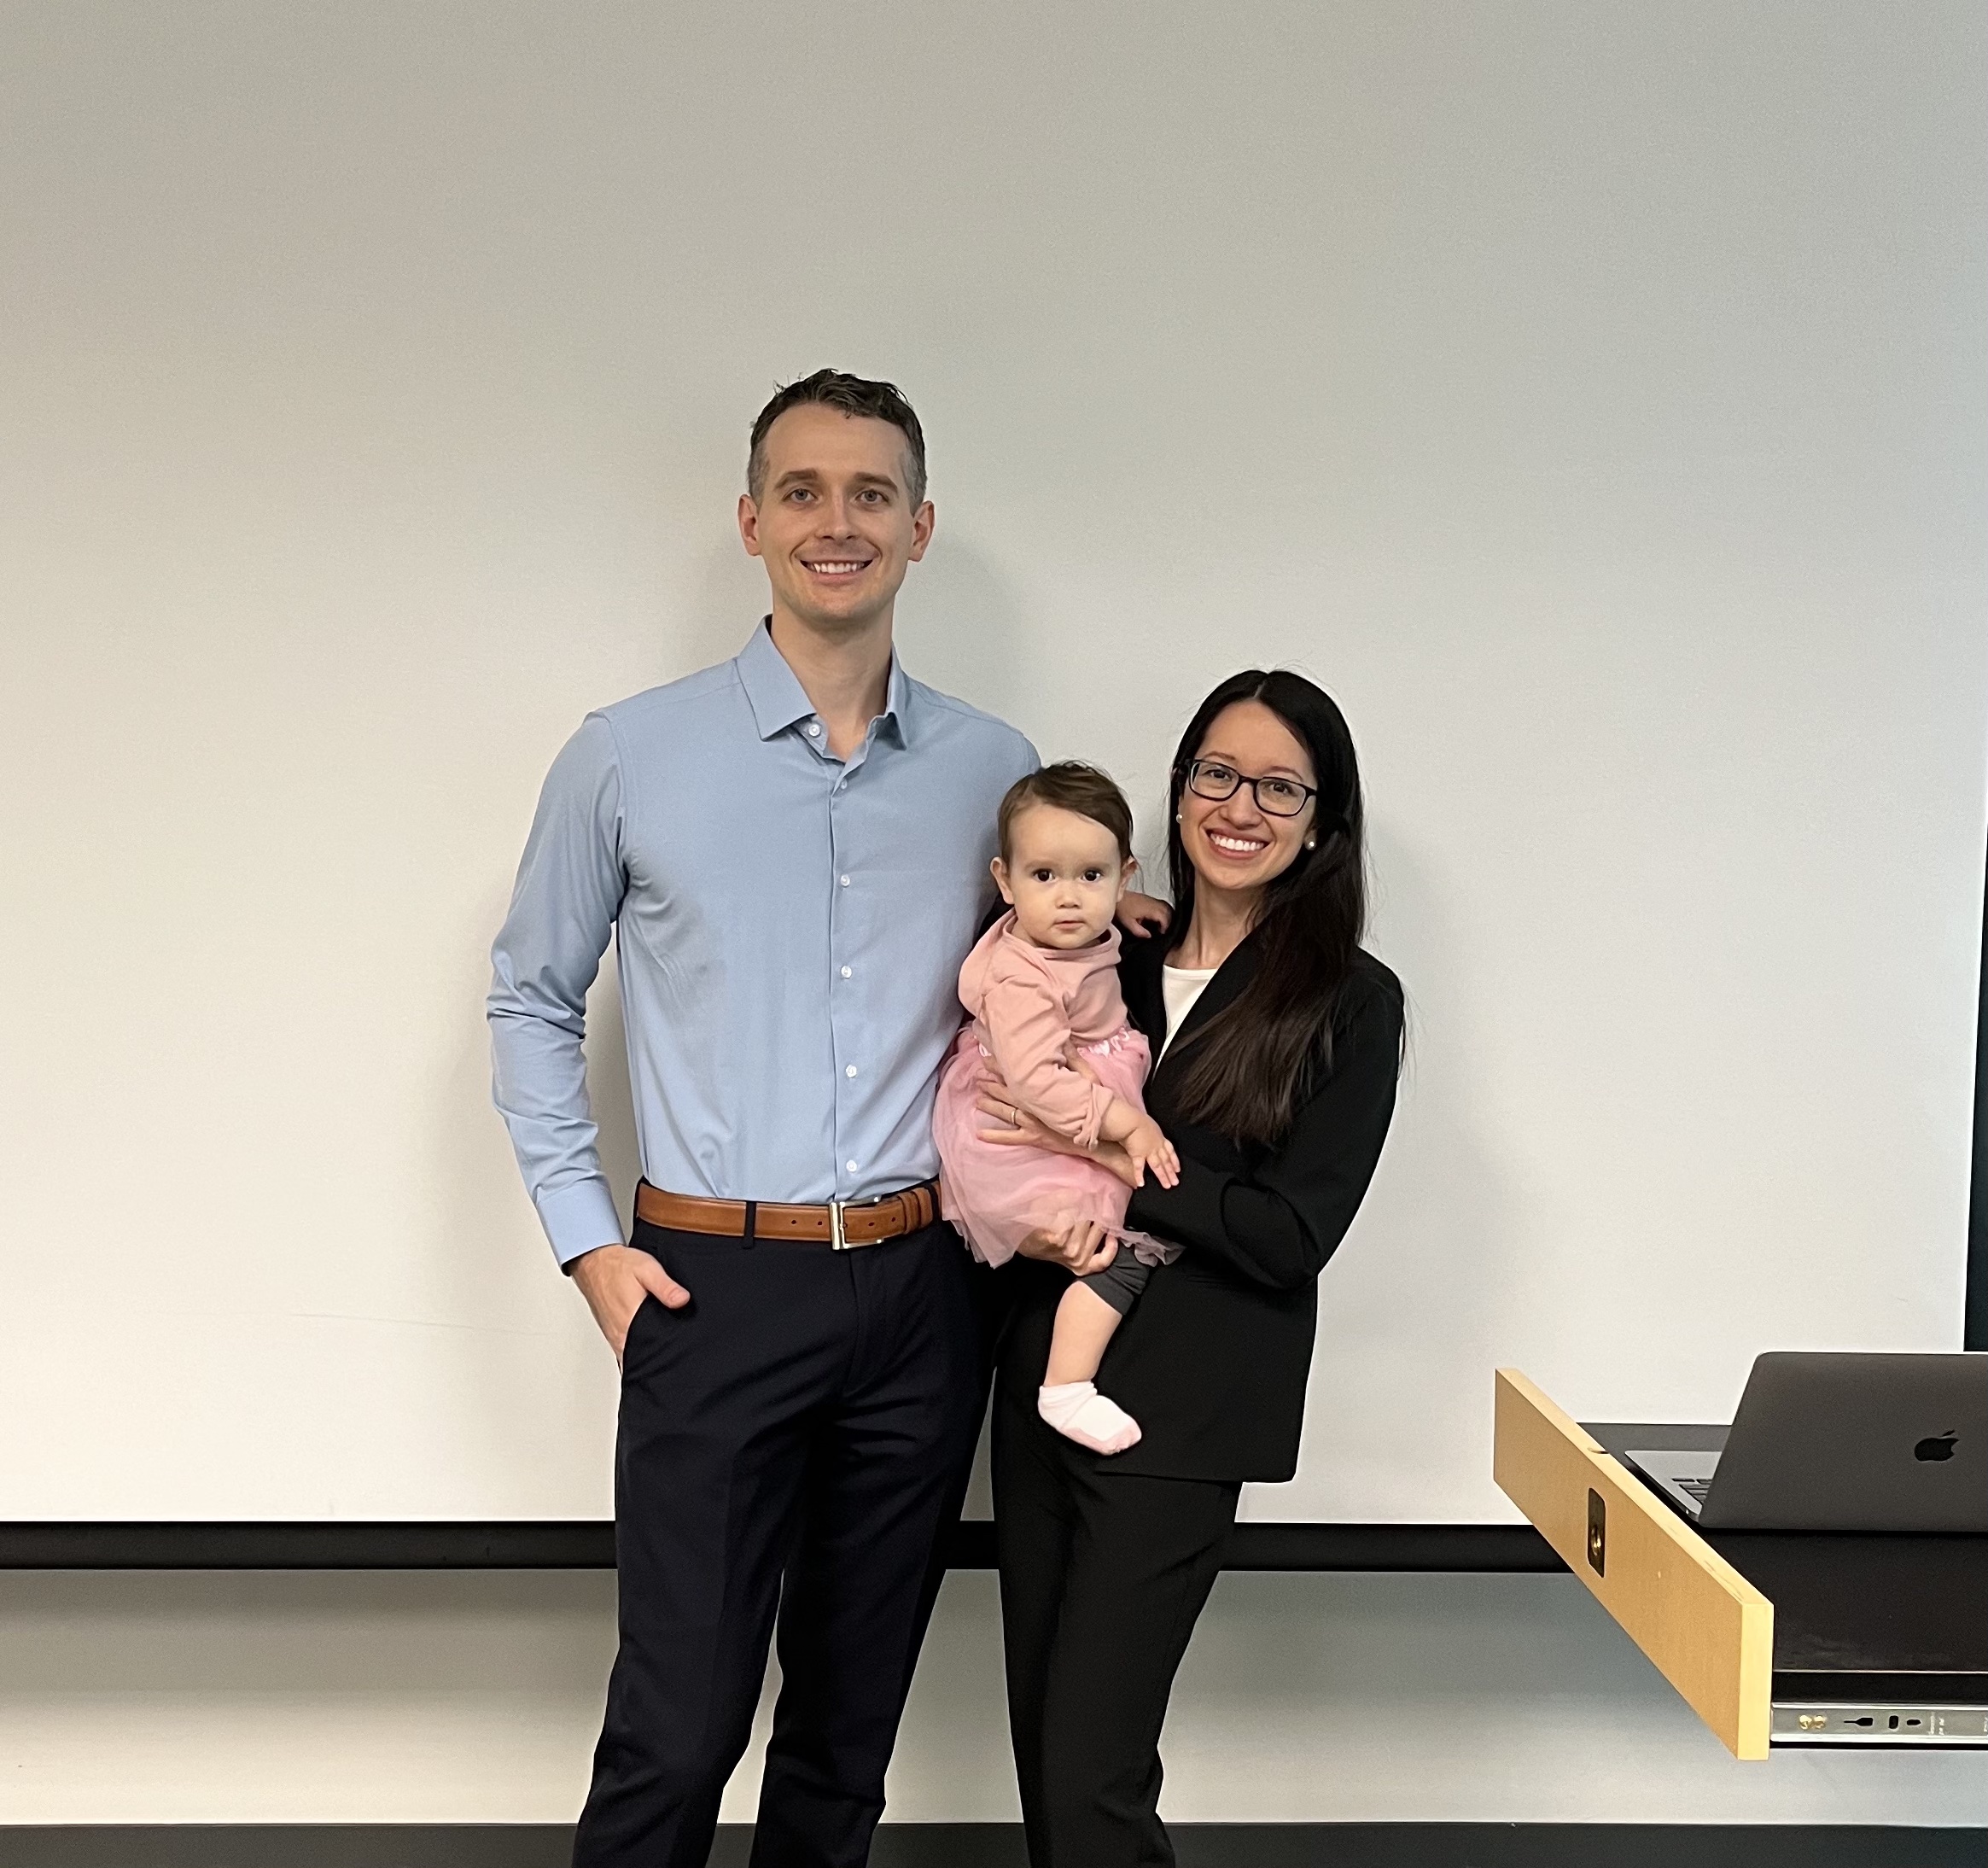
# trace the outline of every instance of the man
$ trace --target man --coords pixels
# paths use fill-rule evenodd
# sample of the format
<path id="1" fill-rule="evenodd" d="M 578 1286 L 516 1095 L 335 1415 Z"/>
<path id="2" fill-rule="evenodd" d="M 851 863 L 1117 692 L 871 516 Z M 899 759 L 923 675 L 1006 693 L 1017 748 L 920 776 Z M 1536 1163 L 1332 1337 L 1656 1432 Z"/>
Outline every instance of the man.
<path id="1" fill-rule="evenodd" d="M 762 1868 L 854 1868 L 866 1859 L 896 1728 L 936 1587 L 935 1550 L 960 1500 L 985 1394 L 970 1259 L 938 1215 L 930 1118 L 934 1075 L 959 1025 L 955 976 L 988 899 L 998 801 L 1038 760 L 1013 728 L 909 679 L 892 651 L 895 597 L 933 534 L 920 424 L 895 387 L 825 370 L 779 392 L 755 422 L 738 529 L 769 580 L 772 612 L 735 660 L 590 715 L 551 768 L 493 960 L 496 1095 L 546 1233 L 623 1367 L 615 1474 L 621 1641 L 574 1859 L 580 1867 L 703 1868 L 725 1782 L 746 1745 L 777 1611 L 783 1682 L 761 1795 L 753 1860 Z M 644 1183 L 626 1242 L 597 1155 L 581 1050 L 586 994 L 615 926 Z"/>

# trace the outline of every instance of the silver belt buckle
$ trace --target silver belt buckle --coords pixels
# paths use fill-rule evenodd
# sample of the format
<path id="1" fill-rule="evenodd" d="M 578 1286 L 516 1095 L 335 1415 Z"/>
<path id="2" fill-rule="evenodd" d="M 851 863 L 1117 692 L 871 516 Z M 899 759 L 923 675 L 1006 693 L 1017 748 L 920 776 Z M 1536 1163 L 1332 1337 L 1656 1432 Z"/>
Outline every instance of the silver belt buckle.
<path id="1" fill-rule="evenodd" d="M 891 1196 L 882 1196 L 877 1199 L 862 1202 L 848 1202 L 831 1201 L 828 1204 L 831 1216 L 831 1249 L 837 1252 L 860 1249 L 879 1241 L 849 1240 L 845 1234 L 844 1214 L 852 1206 L 877 1207 Z"/>

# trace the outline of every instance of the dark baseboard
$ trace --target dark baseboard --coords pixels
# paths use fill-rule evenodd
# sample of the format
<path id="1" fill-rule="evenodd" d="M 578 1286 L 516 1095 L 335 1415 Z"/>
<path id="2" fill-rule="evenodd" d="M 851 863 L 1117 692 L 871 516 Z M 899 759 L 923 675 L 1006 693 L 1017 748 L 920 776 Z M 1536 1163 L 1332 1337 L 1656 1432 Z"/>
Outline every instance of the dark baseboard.
<path id="1" fill-rule="evenodd" d="M 290 1570 L 612 1568 L 615 1560 L 612 1523 L 606 1521 L 464 1522 L 410 1521 L 38 1522 L 0 1521 L 0 1570 Z M 1556 1573 L 1565 1567 L 1535 1529 L 1525 1525 L 1245 1523 L 1235 1527 L 1224 1567 L 1245 1571 Z M 993 1568 L 995 1553 L 992 1521 L 971 1520 L 954 1527 L 947 1560 L 953 1568 Z"/>
<path id="2" fill-rule="evenodd" d="M 1176 1824 L 1172 1830 L 1181 1868 L 1979 1868 L 1988 1859 L 1988 1830 L 1875 1826 L 1465 1824 Z M 0 1826 L 0 1868 L 568 1868 L 573 1830 L 567 1825 L 258 1825 Z M 872 1853 L 872 1868 L 1027 1868 L 1018 1827 L 1000 1824 L 885 1824 Z M 721 1830 L 710 1868 L 747 1868 L 750 1829 L 730 1825 Z"/>

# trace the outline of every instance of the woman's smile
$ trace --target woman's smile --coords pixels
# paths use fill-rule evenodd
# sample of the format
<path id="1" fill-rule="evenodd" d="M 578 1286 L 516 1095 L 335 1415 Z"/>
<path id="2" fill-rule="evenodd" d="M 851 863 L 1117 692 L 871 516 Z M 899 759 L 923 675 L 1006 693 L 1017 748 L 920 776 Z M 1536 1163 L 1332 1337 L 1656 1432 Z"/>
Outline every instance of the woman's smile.
<path id="1" fill-rule="evenodd" d="M 1206 832 L 1207 839 L 1219 852 L 1245 859 L 1252 858 L 1269 846 L 1266 839 L 1248 838 L 1218 832 L 1211 828 Z"/>

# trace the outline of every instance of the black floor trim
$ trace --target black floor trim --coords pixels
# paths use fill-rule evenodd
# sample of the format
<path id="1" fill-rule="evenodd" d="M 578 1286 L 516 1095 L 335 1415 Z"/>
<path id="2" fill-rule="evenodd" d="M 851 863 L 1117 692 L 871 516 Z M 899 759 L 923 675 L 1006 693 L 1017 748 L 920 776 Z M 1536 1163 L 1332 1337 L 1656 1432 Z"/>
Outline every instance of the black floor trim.
<path id="1" fill-rule="evenodd" d="M 520 1521 L 499 1522 L 0 1522 L 0 1569 L 283 1570 L 611 1568 L 615 1560 L 612 1524 L 605 1521 Z M 1247 1523 L 1237 1527 L 1224 1566 L 1233 1570 L 1523 1573 L 1559 1573 L 1565 1567 L 1536 1531 L 1528 1526 Z M 992 1568 L 994 1562 L 994 1526 L 978 1520 L 957 1526 L 948 1561 L 954 1568 Z"/>
<path id="2" fill-rule="evenodd" d="M 1988 1830 L 1873 1826 L 1428 1824 L 1179 1824 L 1171 1829 L 1181 1868 L 1978 1868 L 1988 1856 Z M 6 1868 L 565 1868 L 571 1856 L 569 1825 L 428 1825 L 68 1826 L 0 1828 L 0 1862 Z M 872 1853 L 872 1868 L 1027 1868 L 1018 1827 L 994 1824 L 885 1824 Z M 722 1830 L 709 1868 L 746 1868 L 751 1831 L 736 1825 Z"/>

